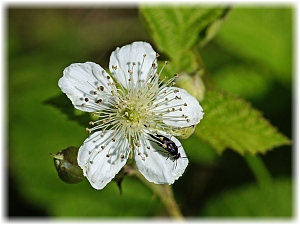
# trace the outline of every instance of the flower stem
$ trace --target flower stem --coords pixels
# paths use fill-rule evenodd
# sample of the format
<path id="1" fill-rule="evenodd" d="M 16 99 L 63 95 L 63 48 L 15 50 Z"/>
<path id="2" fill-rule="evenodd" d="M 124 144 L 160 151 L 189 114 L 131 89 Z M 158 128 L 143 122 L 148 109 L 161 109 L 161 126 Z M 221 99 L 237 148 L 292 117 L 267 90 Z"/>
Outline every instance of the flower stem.
<path id="1" fill-rule="evenodd" d="M 257 181 L 262 188 L 268 188 L 269 186 L 272 182 L 272 178 L 267 168 L 262 160 L 259 156 L 254 156 L 246 154 L 244 158 L 245 158 L 254 175 L 255 176 Z"/>
<path id="2" fill-rule="evenodd" d="M 151 183 L 144 178 L 137 170 L 134 174 L 138 179 L 139 179 L 147 186 L 157 195 L 158 195 L 165 207 L 171 217 L 178 220 L 183 220 L 183 216 L 174 198 L 172 187 L 171 185 L 163 184 L 157 184 Z"/>

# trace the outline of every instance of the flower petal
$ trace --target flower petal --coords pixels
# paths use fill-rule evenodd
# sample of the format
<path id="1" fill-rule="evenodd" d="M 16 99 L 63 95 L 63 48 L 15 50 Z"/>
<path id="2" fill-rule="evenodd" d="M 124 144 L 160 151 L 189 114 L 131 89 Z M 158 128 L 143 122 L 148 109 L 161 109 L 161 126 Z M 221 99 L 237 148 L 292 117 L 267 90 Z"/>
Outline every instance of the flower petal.
<path id="1" fill-rule="evenodd" d="M 86 176 L 92 186 L 96 189 L 102 189 L 110 182 L 126 163 L 129 153 L 124 151 L 128 148 L 128 143 L 127 139 L 123 139 L 116 142 L 113 141 L 112 138 L 114 131 L 109 130 L 104 133 L 100 132 L 96 132 L 92 134 L 89 138 L 88 137 L 80 148 L 78 154 L 78 164 L 83 170 L 84 175 Z"/>
<path id="2" fill-rule="evenodd" d="M 148 76 L 152 75 L 156 72 L 156 68 L 153 67 L 153 62 L 156 66 L 156 53 L 153 49 L 149 43 L 143 42 L 133 42 L 132 44 L 128 45 L 118 48 L 111 54 L 110 59 L 109 68 L 111 72 L 119 83 L 121 83 L 126 89 L 130 88 L 129 80 L 130 76 L 130 72 L 132 72 L 133 84 L 131 85 L 136 85 L 138 81 L 144 82 L 148 80 Z M 132 64 L 135 63 L 135 65 Z"/>
<path id="3" fill-rule="evenodd" d="M 168 125 L 176 127 L 185 127 L 198 124 L 203 117 L 204 113 L 202 108 L 196 98 L 189 94 L 186 90 L 179 88 L 170 87 L 162 89 L 161 93 L 158 97 L 154 103 L 154 105 L 159 105 L 152 111 L 159 112 L 163 112 L 163 122 Z"/>
<path id="4" fill-rule="evenodd" d="M 92 112 L 103 109 L 101 105 L 111 104 L 112 100 L 111 92 L 111 88 L 108 84 L 108 78 L 109 76 L 103 68 L 97 64 L 92 62 L 87 62 L 85 63 L 75 63 L 66 68 L 63 73 L 63 77 L 59 80 L 58 84 L 61 89 L 68 97 L 71 100 L 74 107 L 80 110 L 88 112 Z"/>
<path id="5" fill-rule="evenodd" d="M 175 180 L 177 180 L 183 173 L 188 164 L 188 159 L 182 157 L 186 157 L 184 150 L 180 142 L 175 137 L 171 137 L 171 139 L 176 145 L 181 156 L 178 160 L 173 160 L 173 156 L 169 155 L 167 151 L 161 147 L 145 138 L 145 140 L 141 142 L 141 146 L 138 152 L 135 156 L 136 164 L 139 170 L 148 181 L 153 182 L 157 184 L 173 184 Z M 151 148 L 149 150 L 147 146 Z"/>

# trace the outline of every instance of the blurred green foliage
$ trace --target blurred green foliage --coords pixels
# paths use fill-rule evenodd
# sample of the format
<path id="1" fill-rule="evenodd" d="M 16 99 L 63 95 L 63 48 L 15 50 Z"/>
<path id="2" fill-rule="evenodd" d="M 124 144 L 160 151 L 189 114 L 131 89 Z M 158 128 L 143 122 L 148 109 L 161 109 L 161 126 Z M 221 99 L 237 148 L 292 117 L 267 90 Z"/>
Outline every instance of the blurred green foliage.
<path id="1" fill-rule="evenodd" d="M 65 184 L 58 178 L 50 152 L 56 152 L 69 146 L 80 146 L 88 135 L 83 128 L 88 125 L 89 115 L 73 109 L 66 96 L 62 95 L 57 83 L 65 67 L 74 62 L 94 61 L 107 68 L 110 53 L 117 47 L 139 40 L 150 42 L 162 52 L 162 56 L 177 64 L 165 69 L 185 70 L 192 61 L 191 72 L 198 67 L 199 59 L 188 49 L 196 44 L 201 55 L 206 72 L 203 82 L 212 82 L 217 88 L 247 99 L 265 113 L 272 124 L 278 126 L 285 136 L 291 137 L 291 89 L 293 61 L 292 22 L 293 11 L 291 7 L 261 8 L 254 7 L 244 8 L 233 7 L 229 12 L 227 8 L 204 8 L 200 5 L 193 9 L 193 17 L 189 17 L 191 8 L 185 7 L 184 16 L 191 19 L 178 21 L 183 30 L 164 28 L 158 33 L 148 33 L 140 19 L 136 8 L 61 8 L 37 8 L 7 7 L 8 25 L 7 51 L 8 119 L 8 157 L 7 166 L 9 170 L 9 216 L 20 216 L 25 209 L 19 202 L 26 201 L 33 211 L 28 212 L 27 216 L 87 217 L 140 217 L 167 216 L 166 210 L 156 196 L 138 180 L 133 177 L 126 177 L 122 183 L 122 196 L 116 183 L 112 182 L 101 191 L 94 190 L 86 180 L 76 185 Z M 206 142 L 194 135 L 182 143 L 191 162 L 185 173 L 174 185 L 174 194 L 185 216 L 215 217 L 220 216 L 268 216 L 276 217 L 292 215 L 291 162 L 291 146 L 276 149 L 263 157 L 274 178 L 274 184 L 263 190 L 259 188 L 242 157 L 226 150 L 221 156 Z M 171 46 L 165 46 L 174 51 L 186 46 L 183 52 L 166 53 L 157 38 L 165 39 Z M 148 6 L 141 9 L 150 13 L 163 14 L 164 10 L 151 10 Z M 174 9 L 167 9 L 170 13 L 169 26 L 174 26 L 173 19 Z M 201 26 L 197 27 L 197 22 L 204 15 L 207 20 L 201 21 Z M 185 54 L 187 58 L 183 64 L 179 64 Z M 174 32 L 183 38 L 176 40 Z M 180 58 L 172 58 L 173 54 L 180 55 Z M 193 19 L 192 30 L 188 23 Z M 180 42 L 177 49 L 173 49 L 177 42 Z M 261 199 L 269 199 L 263 205 Z M 43 214 L 37 214 L 36 210 L 42 210 Z M 187 42 L 188 35 L 194 37 Z M 274 210 L 274 204 L 281 206 Z M 152 34 L 154 43 L 149 39 Z M 215 129 L 222 129 L 216 125 Z"/>
<path id="2" fill-rule="evenodd" d="M 204 217 L 214 216 L 218 213 L 218 216 L 227 217 L 237 217 L 235 216 L 244 217 L 272 217 L 275 215 L 279 215 L 287 218 L 292 216 L 292 187 L 291 180 L 287 179 L 277 179 L 275 182 L 271 183 L 268 187 L 264 188 L 257 187 L 255 184 L 247 184 L 233 190 L 225 190 L 210 200 L 201 213 Z M 240 204 L 241 201 L 245 204 Z"/>

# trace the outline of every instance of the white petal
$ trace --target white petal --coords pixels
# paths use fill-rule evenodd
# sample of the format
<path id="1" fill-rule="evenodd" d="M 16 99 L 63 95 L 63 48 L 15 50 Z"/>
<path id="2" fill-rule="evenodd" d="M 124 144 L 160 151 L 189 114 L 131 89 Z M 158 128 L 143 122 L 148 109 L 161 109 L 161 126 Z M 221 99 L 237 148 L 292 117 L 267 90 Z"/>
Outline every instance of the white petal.
<path id="1" fill-rule="evenodd" d="M 93 133 L 90 137 L 86 139 L 82 146 L 80 148 L 78 154 L 78 164 L 83 170 L 84 175 L 86 176 L 92 186 L 96 189 L 101 189 L 105 187 L 115 176 L 125 164 L 128 158 L 129 153 L 125 153 L 126 148 L 128 148 L 128 143 L 127 139 L 124 139 L 113 142 L 111 137 L 114 131 L 106 131 L 102 137 L 99 135 L 103 132 L 97 132 Z M 123 153 L 124 157 L 120 157 Z M 109 157 L 106 156 L 109 154 Z M 104 148 L 101 147 L 104 146 Z"/>
<path id="2" fill-rule="evenodd" d="M 125 88 L 129 89 L 129 82 L 128 80 L 130 77 L 128 70 L 133 72 L 132 76 L 135 84 L 139 80 L 143 82 L 147 80 L 149 75 L 152 74 L 152 75 L 156 72 L 156 68 L 153 68 L 152 64 L 155 63 L 156 65 L 156 53 L 153 49 L 149 43 L 143 42 L 133 42 L 132 44 L 128 45 L 118 48 L 111 54 L 110 59 L 109 68 L 112 74 L 114 75 L 118 82 L 122 84 Z M 118 68 L 115 71 L 113 68 L 114 66 Z M 133 64 L 134 63 L 137 65 L 133 66 Z M 146 55 L 146 57 L 143 56 Z"/>
<path id="3" fill-rule="evenodd" d="M 191 95 L 185 90 L 180 88 L 171 87 L 169 88 L 165 88 L 160 92 L 167 91 L 167 94 L 161 94 L 156 100 L 153 105 L 158 104 L 160 105 L 153 110 L 158 113 L 159 111 L 163 112 L 163 122 L 168 125 L 176 127 L 185 127 L 198 124 L 203 117 L 204 113 L 202 108 L 196 98 Z M 164 101 L 167 97 L 170 101 Z"/>
<path id="4" fill-rule="evenodd" d="M 182 158 L 186 156 L 184 150 L 181 144 L 175 137 L 171 137 L 171 139 L 176 145 L 181 156 L 178 160 L 173 160 L 173 157 L 166 152 L 162 147 L 160 147 L 155 143 L 146 139 L 141 143 L 143 143 L 139 150 L 140 154 L 135 153 L 135 158 L 137 166 L 139 170 L 148 181 L 153 182 L 157 184 L 173 184 L 175 180 L 177 180 L 183 173 L 188 164 L 188 158 Z M 151 149 L 146 149 L 148 145 Z M 145 155 L 147 152 L 147 156 Z"/>
<path id="5" fill-rule="evenodd" d="M 90 62 L 84 63 L 76 63 L 72 64 L 63 71 L 63 77 L 59 80 L 58 84 L 61 89 L 68 97 L 71 100 L 74 107 L 82 111 L 91 112 L 102 109 L 102 105 L 110 104 L 112 100 L 111 92 L 111 88 L 107 85 L 108 81 L 107 76 L 109 76 L 103 68 L 97 64 Z M 99 90 L 101 86 L 105 89 Z M 99 106 L 99 101 L 102 101 Z"/>

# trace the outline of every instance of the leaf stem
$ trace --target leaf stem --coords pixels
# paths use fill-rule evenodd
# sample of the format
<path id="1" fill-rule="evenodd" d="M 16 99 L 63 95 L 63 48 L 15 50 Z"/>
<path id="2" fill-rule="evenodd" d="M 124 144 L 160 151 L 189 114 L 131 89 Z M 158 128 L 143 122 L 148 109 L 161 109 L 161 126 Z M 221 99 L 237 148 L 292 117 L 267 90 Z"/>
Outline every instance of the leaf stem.
<path id="1" fill-rule="evenodd" d="M 245 154 L 245 158 L 254 175 L 255 176 L 257 181 L 262 188 L 267 188 L 271 186 L 269 186 L 272 182 L 272 177 L 269 172 L 266 166 L 262 160 L 258 155 L 254 156 L 253 155 Z"/>
<path id="2" fill-rule="evenodd" d="M 151 183 L 144 178 L 137 170 L 134 174 L 138 179 L 139 179 L 147 186 L 157 195 L 158 195 L 164 205 L 170 216 L 177 220 L 183 220 L 183 216 L 174 198 L 172 187 L 171 185 L 163 184 L 157 184 Z"/>

